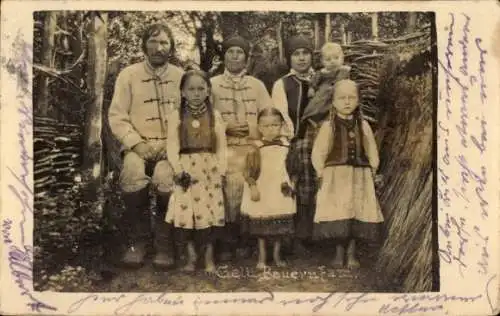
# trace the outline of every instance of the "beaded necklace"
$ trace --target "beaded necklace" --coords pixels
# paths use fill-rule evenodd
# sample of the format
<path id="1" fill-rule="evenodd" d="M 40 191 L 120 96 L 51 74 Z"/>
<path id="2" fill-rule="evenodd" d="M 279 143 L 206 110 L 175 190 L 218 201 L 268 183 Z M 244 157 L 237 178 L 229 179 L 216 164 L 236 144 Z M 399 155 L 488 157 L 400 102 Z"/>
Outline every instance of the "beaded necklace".
<path id="1" fill-rule="evenodd" d="M 207 110 L 207 106 L 205 102 L 200 106 L 193 107 L 193 106 L 186 102 L 186 108 L 194 118 L 194 119 L 191 124 L 193 128 L 199 128 L 200 126 L 200 122 L 197 118 L 201 117 Z"/>

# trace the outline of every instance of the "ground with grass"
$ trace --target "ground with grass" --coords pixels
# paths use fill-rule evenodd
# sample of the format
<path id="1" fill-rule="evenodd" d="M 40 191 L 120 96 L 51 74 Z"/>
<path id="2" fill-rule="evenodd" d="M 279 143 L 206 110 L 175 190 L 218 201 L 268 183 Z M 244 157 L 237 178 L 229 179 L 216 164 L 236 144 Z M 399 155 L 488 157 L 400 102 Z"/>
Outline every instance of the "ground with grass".
<path id="1" fill-rule="evenodd" d="M 92 282 L 88 290 L 94 292 L 251 292 L 265 291 L 280 292 L 392 292 L 397 291 L 397 286 L 388 283 L 381 276 L 380 272 L 374 270 L 373 263 L 378 249 L 366 246 L 360 248 L 361 269 L 333 269 L 329 263 L 332 257 L 330 253 L 334 248 L 321 247 L 317 245 L 309 248 L 310 253 L 301 257 L 290 255 L 286 257 L 288 265 L 282 269 L 270 264 L 265 270 L 259 270 L 255 268 L 256 263 L 255 254 L 247 258 L 237 258 L 232 262 L 222 262 L 218 264 L 216 273 L 209 274 L 204 271 L 201 261 L 194 273 L 185 272 L 178 268 L 168 271 L 158 271 L 153 268 L 151 260 L 147 260 L 143 267 L 133 270 L 120 267 L 110 263 L 100 271 L 101 275 Z"/>

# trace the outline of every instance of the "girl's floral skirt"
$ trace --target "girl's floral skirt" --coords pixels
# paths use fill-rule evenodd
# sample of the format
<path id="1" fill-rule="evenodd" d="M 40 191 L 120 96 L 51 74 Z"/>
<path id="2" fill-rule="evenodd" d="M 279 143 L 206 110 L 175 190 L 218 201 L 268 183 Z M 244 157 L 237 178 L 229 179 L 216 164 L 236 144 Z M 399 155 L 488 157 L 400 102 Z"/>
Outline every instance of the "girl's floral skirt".
<path id="1" fill-rule="evenodd" d="M 181 187 L 176 185 L 170 198 L 166 221 L 173 224 L 180 232 L 187 234 L 193 230 L 207 232 L 211 233 L 225 226 L 224 201 L 222 187 L 222 178 L 218 166 L 218 162 L 215 155 L 211 153 L 182 154 L 180 160 L 183 170 L 189 173 L 196 183 L 191 185 L 186 191 Z"/>

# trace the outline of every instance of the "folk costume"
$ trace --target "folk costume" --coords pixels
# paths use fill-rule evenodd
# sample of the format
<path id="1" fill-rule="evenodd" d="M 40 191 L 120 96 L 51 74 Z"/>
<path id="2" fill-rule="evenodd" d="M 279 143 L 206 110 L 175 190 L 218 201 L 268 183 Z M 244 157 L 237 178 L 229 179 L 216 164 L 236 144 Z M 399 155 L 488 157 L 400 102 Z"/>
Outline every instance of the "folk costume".
<path id="1" fill-rule="evenodd" d="M 261 237 L 264 236 L 268 237 L 271 236 L 277 237 L 282 236 L 292 235 L 294 231 L 295 202 L 291 190 L 291 184 L 286 167 L 286 158 L 288 153 L 289 145 L 288 141 L 282 139 L 278 139 L 273 141 L 262 140 L 254 142 L 256 145 L 254 149 L 248 156 L 244 175 L 245 181 L 241 210 L 242 216 L 242 232 Z M 252 201 L 249 185 L 256 185 L 260 194 L 260 201 Z"/>
<path id="2" fill-rule="evenodd" d="M 169 204 L 169 211 L 165 220 L 181 230 L 181 234 L 185 237 L 199 239 L 204 242 L 213 241 L 219 233 L 217 228 L 225 226 L 225 218 L 222 185 L 222 178 L 226 170 L 226 146 L 225 125 L 219 113 L 206 104 L 201 109 L 194 109 L 185 103 L 179 111 L 175 111 L 169 116 L 168 141 L 168 158 L 176 174 L 188 173 L 190 183 L 186 186 L 176 185 Z M 198 232 L 198 236 L 189 233 L 194 231 Z"/>
<path id="3" fill-rule="evenodd" d="M 151 238 L 150 200 L 148 187 L 151 182 L 157 191 L 154 233 L 157 253 L 154 262 L 167 262 L 166 255 L 173 257 L 173 245 L 171 230 L 164 220 L 171 191 L 173 187 L 173 173 L 170 163 L 164 158 L 158 158 L 147 162 L 131 149 L 140 142 L 146 142 L 154 148 L 158 154 L 165 149 L 167 137 L 167 116 L 170 111 L 177 108 L 180 102 L 180 81 L 183 73 L 182 69 L 168 63 L 162 67 L 154 69 L 147 60 L 127 67 L 120 72 L 116 81 L 113 98 L 108 113 L 109 123 L 112 133 L 121 144 L 123 162 L 120 178 L 120 184 L 123 194 L 126 210 L 122 218 L 122 227 L 130 247 L 124 261 L 140 264 L 145 253 L 144 246 Z"/>
<path id="4" fill-rule="evenodd" d="M 136 154 L 130 150 L 140 142 L 148 142 L 158 148 L 165 148 L 167 138 L 167 114 L 177 108 L 180 102 L 180 81 L 183 73 L 182 69 L 170 64 L 157 69 L 152 68 L 146 60 L 125 68 L 118 76 L 111 105 L 109 111 L 109 123 L 113 134 L 122 145 L 123 155 L 123 167 L 120 179 L 121 188 L 126 192 L 136 192 L 146 187 L 151 180 L 144 172 L 144 161 Z M 160 192 L 170 192 L 173 184 L 172 180 L 173 174 L 167 160 L 156 161 L 152 180 Z"/>
<path id="5" fill-rule="evenodd" d="M 308 123 L 303 121 L 302 117 L 309 103 L 308 91 L 312 74 L 312 70 L 305 74 L 297 73 L 293 68 L 289 73 L 275 82 L 272 92 L 273 105 L 280 110 L 284 117 L 286 125 L 285 135 L 292 137 L 289 153 L 287 159 L 287 164 L 289 165 L 290 177 L 295 183 L 296 199 L 296 220 L 295 234 L 298 239 L 306 239 L 312 237 L 312 228 L 315 206 L 315 195 L 317 190 L 316 173 L 312 165 L 311 158 L 311 153 L 316 132 Z M 308 41 L 299 37 L 291 39 L 288 45 L 288 59 L 294 51 L 300 48 L 312 49 Z"/>
<path id="6" fill-rule="evenodd" d="M 257 126 L 257 115 L 260 109 L 272 106 L 270 97 L 264 85 L 261 81 L 254 77 L 246 75 L 244 71 L 240 74 L 236 75 L 230 73 L 226 70 L 224 74 L 211 78 L 214 108 L 221 114 L 223 120 L 227 123 L 248 123 L 249 133 L 243 137 L 227 136 L 228 152 L 228 162 L 225 191 L 227 205 L 226 206 L 226 222 L 238 224 L 239 220 L 241 201 L 243 190 L 244 179 L 243 174 L 247 154 L 252 149 L 251 142 L 259 138 L 259 134 Z"/>
<path id="7" fill-rule="evenodd" d="M 383 216 L 375 194 L 374 180 L 373 175 L 379 164 L 379 159 L 377 147 L 373 133 L 368 123 L 355 115 L 351 118 L 343 118 L 336 114 L 331 121 L 327 121 L 321 126 L 312 151 L 312 161 L 318 176 L 322 178 L 321 185 L 317 195 L 317 206 L 314 221 L 314 239 L 335 238 L 354 238 L 372 241 L 377 241 L 380 236 L 380 227 L 383 220 Z"/>

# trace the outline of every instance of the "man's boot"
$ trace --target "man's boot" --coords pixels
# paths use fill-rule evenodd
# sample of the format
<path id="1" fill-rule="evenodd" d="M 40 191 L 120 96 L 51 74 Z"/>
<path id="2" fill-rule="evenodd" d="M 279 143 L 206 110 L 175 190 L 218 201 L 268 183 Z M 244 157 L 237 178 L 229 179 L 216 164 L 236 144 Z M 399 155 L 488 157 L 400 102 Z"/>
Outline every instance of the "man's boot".
<path id="1" fill-rule="evenodd" d="M 125 232 L 128 245 L 128 248 L 122 259 L 122 264 L 134 268 L 140 267 L 144 262 L 144 258 L 146 254 L 146 248 L 151 236 L 151 221 L 149 191 L 148 187 L 136 192 L 123 192 L 123 198 L 126 210 L 123 216 L 123 231 Z"/>
<path id="2" fill-rule="evenodd" d="M 155 218 L 154 223 L 154 244 L 156 253 L 152 264 L 157 268 L 163 270 L 173 268 L 175 264 L 174 237 L 174 228 L 172 224 L 166 222 L 165 219 L 166 214 L 170 197 L 170 193 L 157 193 L 157 201 Z"/>

